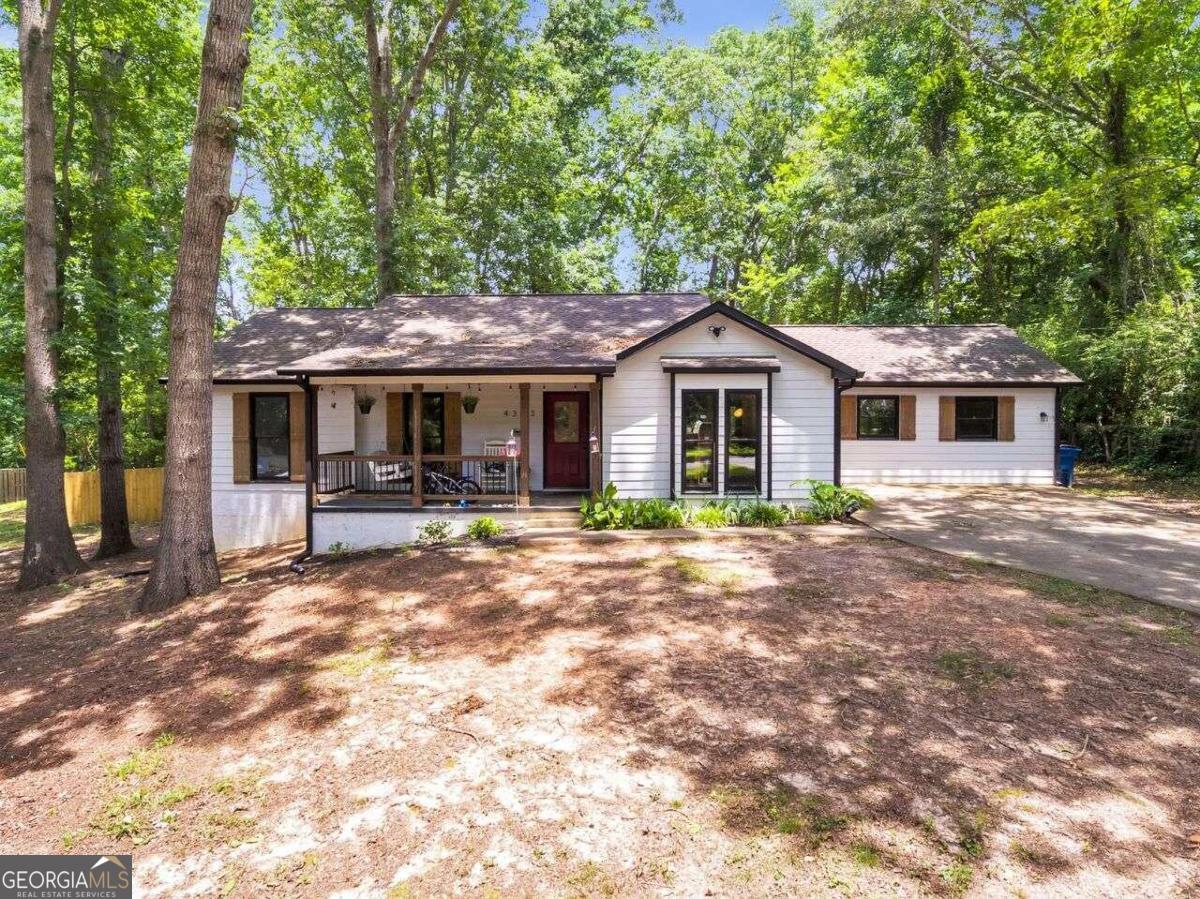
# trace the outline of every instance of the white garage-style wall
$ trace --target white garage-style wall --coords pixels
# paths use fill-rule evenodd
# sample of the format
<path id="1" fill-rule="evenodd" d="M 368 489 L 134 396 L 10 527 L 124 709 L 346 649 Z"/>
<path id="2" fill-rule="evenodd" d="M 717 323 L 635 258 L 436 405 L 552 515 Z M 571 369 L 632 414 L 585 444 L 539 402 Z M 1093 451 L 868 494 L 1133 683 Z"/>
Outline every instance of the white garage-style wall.
<path id="1" fill-rule="evenodd" d="M 1056 390 L 1052 388 L 1012 388 L 1000 386 L 992 388 L 852 388 L 845 395 L 915 395 L 916 440 L 842 440 L 842 480 L 846 485 L 880 483 L 921 484 L 1054 484 Z M 944 441 L 939 439 L 939 399 L 944 396 L 1014 396 L 1014 441 Z"/>
<path id="2" fill-rule="evenodd" d="M 772 392 L 770 431 L 773 452 L 771 495 L 777 500 L 806 498 L 808 489 L 795 483 L 807 479 L 832 480 L 834 460 L 833 381 L 829 368 L 721 314 L 714 314 L 617 363 L 615 375 L 603 381 L 603 442 L 605 479 L 615 483 L 621 496 L 638 498 L 667 497 L 674 481 L 676 497 L 680 495 L 681 390 L 711 388 L 720 390 L 719 404 L 718 468 L 724 481 L 724 388 L 749 387 L 763 390 L 764 497 L 767 490 L 767 375 L 686 373 L 676 375 L 675 420 L 671 421 L 671 375 L 662 371 L 660 356 L 774 355 L 779 359 L 782 370 L 771 375 Z M 726 328 L 717 338 L 708 329 L 715 324 Z M 670 450 L 674 433 L 674 460 Z"/>

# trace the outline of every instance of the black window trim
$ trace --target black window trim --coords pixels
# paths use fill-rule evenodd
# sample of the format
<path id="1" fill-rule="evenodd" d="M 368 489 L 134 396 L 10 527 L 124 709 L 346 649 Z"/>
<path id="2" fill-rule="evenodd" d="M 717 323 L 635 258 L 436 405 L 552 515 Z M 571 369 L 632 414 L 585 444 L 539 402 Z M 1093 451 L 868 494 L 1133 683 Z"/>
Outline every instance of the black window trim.
<path id="1" fill-rule="evenodd" d="M 723 391 L 725 399 L 724 404 L 724 464 L 723 468 L 725 495 L 757 495 L 761 493 L 762 479 L 762 419 L 763 415 L 762 404 L 762 388 L 725 388 Z M 731 402 L 730 397 L 734 394 L 754 394 L 756 398 L 758 432 L 755 471 L 755 483 L 752 490 L 731 490 L 729 485 L 730 454 L 729 450 L 731 430 L 730 423 Z"/>
<path id="2" fill-rule="evenodd" d="M 955 398 L 955 441 L 972 442 L 998 442 L 999 438 L 998 425 L 998 396 L 959 395 Z M 992 412 L 991 421 L 991 436 L 964 436 L 960 433 L 961 423 L 964 417 L 959 414 L 959 403 L 964 400 L 969 401 L 990 400 Z"/>
<path id="3" fill-rule="evenodd" d="M 290 418 L 291 406 L 290 393 L 274 391 L 270 392 L 262 391 L 249 392 L 250 413 L 249 418 L 250 480 L 255 482 L 268 483 L 282 482 L 290 480 L 291 474 L 291 425 Z M 257 401 L 261 398 L 280 398 L 284 399 L 285 425 L 285 433 L 289 443 L 288 452 L 288 464 L 286 473 L 272 477 L 259 477 L 257 461 L 258 455 L 257 443 L 258 439 L 256 423 L 257 413 Z"/>
<path id="4" fill-rule="evenodd" d="M 710 474 L 711 489 L 689 489 L 687 479 L 687 445 L 686 422 L 687 399 L 689 394 L 710 394 L 713 398 L 714 429 L 719 426 L 720 388 L 695 388 L 680 390 L 680 450 L 681 454 L 680 467 L 680 493 L 688 495 L 717 495 L 719 486 L 717 476 L 717 461 L 716 456 L 721 442 L 715 433 L 711 442 L 712 449 L 712 470 Z"/>
<path id="5" fill-rule="evenodd" d="M 888 394 L 861 394 L 856 396 L 856 440 L 896 441 L 900 440 L 900 395 Z M 894 404 L 894 434 L 886 436 L 874 435 L 864 435 L 862 428 L 862 406 L 863 400 L 892 400 Z"/>
<path id="6" fill-rule="evenodd" d="M 402 408 L 403 423 L 402 428 L 402 450 L 403 448 L 403 437 L 409 437 L 409 444 L 405 454 L 412 454 L 414 449 L 411 431 L 412 427 L 412 407 L 414 392 L 406 390 L 403 395 Z M 436 396 L 441 398 L 439 430 L 443 447 L 438 451 L 426 450 L 422 446 L 422 454 L 435 455 L 445 454 L 445 441 L 446 437 L 445 418 L 446 407 L 445 392 L 437 391 L 422 391 L 422 403 L 425 403 L 426 398 Z M 422 421 L 424 421 L 424 409 L 422 409 Z"/>

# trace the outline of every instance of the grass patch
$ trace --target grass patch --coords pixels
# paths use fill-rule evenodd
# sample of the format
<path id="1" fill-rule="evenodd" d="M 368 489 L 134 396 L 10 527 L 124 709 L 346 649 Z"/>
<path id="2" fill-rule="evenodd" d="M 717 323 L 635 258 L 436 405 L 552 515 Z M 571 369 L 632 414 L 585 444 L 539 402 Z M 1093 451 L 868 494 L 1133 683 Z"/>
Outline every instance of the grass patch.
<path id="1" fill-rule="evenodd" d="M 681 578 L 689 583 L 704 584 L 709 583 L 710 578 L 707 570 L 704 565 L 690 558 L 675 558 L 674 563 L 675 569 Z"/>
<path id="2" fill-rule="evenodd" d="M 6 550 L 22 546 L 24 541 L 25 517 L 25 510 L 26 504 L 24 500 L 0 504 L 0 550 Z"/>
<path id="3" fill-rule="evenodd" d="M 1070 627 L 1075 623 L 1075 619 L 1071 616 L 1063 613 L 1056 613 L 1052 612 L 1046 616 L 1046 622 L 1048 626 L 1063 628 Z"/>
<path id="4" fill-rule="evenodd" d="M 576 869 L 566 880 L 567 884 L 584 894 L 599 894 L 605 896 L 615 895 L 617 891 L 617 886 L 610 874 L 592 861 L 587 861 Z"/>
<path id="5" fill-rule="evenodd" d="M 1007 663 L 992 660 L 973 649 L 943 653 L 936 660 L 936 666 L 940 674 L 956 683 L 967 687 L 978 688 L 990 685 L 999 679 L 1009 679 L 1015 675 L 1015 668 Z"/>
<path id="6" fill-rule="evenodd" d="M 941 869 L 940 876 L 952 893 L 959 896 L 970 888 L 973 877 L 973 871 L 969 866 L 961 862 L 956 862 Z"/>
<path id="7" fill-rule="evenodd" d="M 136 751 L 123 760 L 110 764 L 105 771 L 109 776 L 121 781 L 127 780 L 133 776 L 143 779 L 157 774 L 166 762 L 165 750 L 174 744 L 176 738 L 169 732 L 163 732 L 156 737 L 150 748 Z"/>
<path id="8" fill-rule="evenodd" d="M 324 660 L 318 665 L 321 669 L 334 672 L 347 678 L 358 678 L 383 666 L 391 658 L 391 647 L 389 642 L 385 641 L 374 646 L 356 648 L 350 652 L 337 655 Z"/>
<path id="9" fill-rule="evenodd" d="M 863 867 L 874 868 L 881 864 L 882 858 L 880 851 L 874 844 L 864 841 L 859 841 L 850 845 L 850 854 L 855 863 Z"/>
<path id="10" fill-rule="evenodd" d="M 738 787 L 724 787 L 713 790 L 710 796 L 719 806 L 723 823 L 735 829 L 800 836 L 812 847 L 820 846 L 829 836 L 849 825 L 849 817 L 832 813 L 829 809 L 829 800 L 820 795 L 799 793 L 789 788 L 781 786 L 767 789 L 750 789 Z"/>

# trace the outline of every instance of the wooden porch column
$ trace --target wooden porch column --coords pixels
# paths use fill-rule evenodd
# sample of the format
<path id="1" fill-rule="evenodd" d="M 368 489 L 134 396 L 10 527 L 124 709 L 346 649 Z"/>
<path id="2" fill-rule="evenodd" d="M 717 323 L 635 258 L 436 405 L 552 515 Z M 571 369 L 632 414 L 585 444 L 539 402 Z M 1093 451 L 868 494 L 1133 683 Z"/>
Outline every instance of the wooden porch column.
<path id="1" fill-rule="evenodd" d="M 412 449 L 412 507 L 419 508 L 423 506 L 423 475 L 422 462 L 423 440 L 423 385 L 415 382 L 412 386 L 412 412 L 411 419 Z"/>
<path id="2" fill-rule="evenodd" d="M 518 469 L 519 475 L 518 506 L 529 506 L 531 501 L 530 480 L 530 442 L 529 438 L 530 420 L 530 385 L 522 382 L 519 386 L 520 425 L 519 430 L 519 462 Z"/>
<path id="3" fill-rule="evenodd" d="M 601 418 L 600 385 L 598 380 L 589 385 L 589 412 L 588 419 L 591 431 L 596 434 L 602 448 L 603 431 Z M 592 495 L 596 496 L 603 491 L 604 486 L 602 482 L 602 452 L 591 453 L 590 448 L 590 433 L 589 436 L 589 469 L 590 473 L 589 482 Z"/>

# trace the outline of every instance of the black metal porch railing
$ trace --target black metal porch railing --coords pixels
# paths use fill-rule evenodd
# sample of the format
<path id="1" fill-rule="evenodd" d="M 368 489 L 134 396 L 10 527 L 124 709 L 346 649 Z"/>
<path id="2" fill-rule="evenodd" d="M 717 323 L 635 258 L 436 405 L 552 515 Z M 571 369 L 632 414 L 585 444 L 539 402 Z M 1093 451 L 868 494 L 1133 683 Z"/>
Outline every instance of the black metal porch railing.
<path id="1" fill-rule="evenodd" d="M 421 463 L 422 478 L 420 493 L 425 500 L 442 500 L 480 498 L 495 499 L 512 498 L 517 488 L 519 475 L 517 459 L 500 456 L 482 455 L 437 455 L 423 456 Z M 320 494 L 343 493 L 366 493 L 412 497 L 414 458 L 410 455 L 375 454 L 369 455 L 330 454 L 318 456 L 316 492 Z"/>

